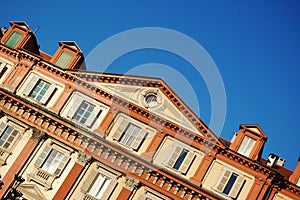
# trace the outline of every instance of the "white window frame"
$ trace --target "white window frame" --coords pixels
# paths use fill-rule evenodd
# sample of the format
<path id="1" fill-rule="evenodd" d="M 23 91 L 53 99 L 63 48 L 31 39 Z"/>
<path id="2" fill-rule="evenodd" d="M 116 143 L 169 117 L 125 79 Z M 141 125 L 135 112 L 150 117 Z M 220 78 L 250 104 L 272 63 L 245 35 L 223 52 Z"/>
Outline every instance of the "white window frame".
<path id="1" fill-rule="evenodd" d="M 33 180 L 39 183 L 44 186 L 46 190 L 51 189 L 53 181 L 57 178 L 60 177 L 64 170 L 67 166 L 68 165 L 71 158 L 70 155 L 73 151 L 72 151 L 61 146 L 56 143 L 53 143 L 53 141 L 50 141 L 50 143 L 46 143 L 41 149 L 40 153 L 36 154 L 38 155 L 34 163 L 34 167 L 32 172 L 28 174 L 28 179 L 30 180 L 28 181 Z M 55 169 L 51 169 L 51 165 L 48 169 L 45 164 L 50 157 L 52 152 L 58 152 L 62 157 L 61 159 L 55 160 L 60 162 L 54 165 L 56 165 Z M 51 161 L 52 165 L 54 160 Z"/>
<path id="2" fill-rule="evenodd" d="M 144 192 L 143 197 L 141 197 L 138 199 L 145 200 L 169 200 L 171 199 L 158 192 L 150 188 L 146 187 L 145 188 L 145 194 Z"/>
<path id="3" fill-rule="evenodd" d="M 1 58 L 0 59 L 0 74 L 2 74 L 3 72 L 3 74 L 0 78 L 0 83 L 3 83 L 6 78 L 11 70 L 13 65 L 13 64 Z"/>
<path id="4" fill-rule="evenodd" d="M 112 139 L 123 146 L 127 148 L 129 148 L 135 151 L 139 151 L 139 150 L 149 135 L 153 135 L 154 134 L 154 130 L 149 129 L 145 124 L 139 123 L 135 120 L 122 114 L 121 114 L 116 118 L 117 120 L 112 124 L 112 128 L 109 129 Z"/>
<path id="5" fill-rule="evenodd" d="M 166 151 L 167 154 L 165 155 L 169 155 L 165 161 L 164 162 L 164 163 L 167 167 L 173 169 L 171 170 L 177 171 L 183 174 L 186 174 L 196 156 L 194 152 L 190 149 L 186 147 L 186 146 L 176 142 L 172 142 L 174 143 L 171 146 L 171 150 L 168 152 Z M 177 162 L 181 160 L 178 160 L 182 158 L 179 157 L 185 152 L 186 152 L 186 154 L 184 158 L 181 161 L 181 162 L 177 168 L 176 166 Z"/>
<path id="6" fill-rule="evenodd" d="M 10 133 L 9 138 L 13 132 L 17 134 L 16 135 L 10 143 L 8 147 L 4 148 L 3 146 L 0 146 L 0 166 L 6 164 L 7 159 L 11 154 L 21 136 L 22 131 L 24 128 L 25 127 L 21 127 L 22 123 L 21 122 L 19 127 L 17 124 L 14 123 L 20 123 L 11 121 L 10 116 L 8 119 L 2 120 L 1 119 L 0 126 L 0 137 L 3 137 L 3 134 L 5 130 L 9 127 L 10 127 L 14 130 Z M 4 143 L 7 142 L 8 138 L 7 138 Z"/>
<path id="7" fill-rule="evenodd" d="M 61 113 L 61 116 L 66 118 L 76 123 L 78 123 L 78 121 L 73 118 L 80 107 L 82 103 L 82 102 L 86 102 L 94 106 L 94 108 L 87 119 L 84 123 L 80 123 L 80 121 L 79 121 L 79 125 L 83 126 L 89 129 L 93 130 L 97 129 L 100 124 L 103 120 L 109 110 L 109 106 L 106 105 L 94 99 L 75 90 L 67 102 Z"/>
<path id="8" fill-rule="evenodd" d="M 49 102 L 51 98 L 54 94 L 56 90 L 56 86 L 48 81 L 44 79 L 39 77 L 38 75 L 34 74 L 32 74 L 29 81 L 26 86 L 22 91 L 23 95 L 27 96 L 33 100 L 42 104 L 45 105 Z M 35 89 L 38 85 L 41 80 L 47 84 L 49 84 L 49 88 L 47 89 L 45 94 L 44 94 L 40 100 L 37 100 L 36 97 L 33 97 L 31 96 Z"/>
<path id="9" fill-rule="evenodd" d="M 106 200 L 110 198 L 114 190 L 114 189 L 117 185 L 118 184 L 117 179 L 121 174 L 120 173 L 110 169 L 108 167 L 98 163 L 98 167 L 96 168 L 92 167 L 87 174 L 80 188 L 81 193 L 79 197 L 79 199 L 84 200 L 88 199 L 89 200 L 98 200 L 96 199 Z M 104 179 L 108 181 L 103 184 Z M 94 195 L 95 192 L 99 194 L 96 196 Z M 102 179 L 97 180 L 99 179 L 97 178 L 102 177 Z M 100 184 L 102 183 L 103 185 Z"/>
<path id="10" fill-rule="evenodd" d="M 229 168 L 225 167 L 223 167 L 220 173 L 220 175 L 218 180 L 214 186 L 213 189 L 219 193 L 220 193 L 225 196 L 230 197 L 234 199 L 237 198 L 246 182 L 245 176 Z M 223 193 L 226 191 L 224 191 L 226 187 L 229 183 L 230 179 L 234 174 L 236 177 L 228 193 L 229 194 Z"/>
<path id="11" fill-rule="evenodd" d="M 255 145 L 256 141 L 256 140 L 246 135 L 243 139 L 241 143 L 237 152 L 247 157 L 250 155 Z"/>
<path id="12" fill-rule="evenodd" d="M 2 122 L 0 122 L 0 141 L 3 140 L 3 143 L 0 147 L 2 148 L 6 148 L 4 149 L 10 150 L 12 146 L 13 146 L 17 139 L 20 134 L 19 130 L 17 130 L 12 126 L 9 125 L 9 124 Z M 9 129 L 10 127 L 11 131 L 6 139 L 3 139 L 5 133 L 7 135 L 6 131 L 7 131 L 8 127 Z M 13 140 L 9 142 L 8 140 L 12 137 L 12 133 L 16 134 L 15 135 L 13 138 Z M 2 146 L 5 144 L 8 143 L 10 144 L 6 147 Z"/>

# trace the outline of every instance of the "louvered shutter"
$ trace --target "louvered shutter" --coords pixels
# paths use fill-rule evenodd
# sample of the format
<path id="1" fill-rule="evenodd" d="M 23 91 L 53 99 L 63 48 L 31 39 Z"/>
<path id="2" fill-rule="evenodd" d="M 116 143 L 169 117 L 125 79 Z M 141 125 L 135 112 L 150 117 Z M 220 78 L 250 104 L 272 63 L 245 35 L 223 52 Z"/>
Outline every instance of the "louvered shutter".
<path id="1" fill-rule="evenodd" d="M 238 194 L 241 189 L 242 186 L 244 182 L 244 177 L 240 175 L 237 177 L 237 179 L 234 184 L 229 194 L 230 197 L 235 198 L 236 198 Z"/>
<path id="2" fill-rule="evenodd" d="M 119 141 L 128 124 L 129 123 L 126 119 L 122 119 L 118 121 L 114 124 L 117 126 L 117 130 L 115 132 L 113 136 L 113 139 L 117 140 L 118 141 Z"/>
<path id="3" fill-rule="evenodd" d="M 51 147 L 50 147 L 47 145 L 46 145 L 36 161 L 34 165 L 38 167 L 41 167 L 49 153 L 50 153 L 51 149 Z"/>
<path id="4" fill-rule="evenodd" d="M 98 173 L 97 171 L 93 169 L 89 174 L 83 183 L 81 187 L 81 190 L 83 193 L 87 193 L 95 180 L 97 177 L 97 173 Z"/>
<path id="5" fill-rule="evenodd" d="M 224 170 L 220 178 L 221 178 L 216 188 L 219 192 L 223 192 L 223 190 L 231 174 L 231 171 L 224 169 L 222 170 Z"/>
<path id="6" fill-rule="evenodd" d="M 68 113 L 67 114 L 68 117 L 72 118 L 79 107 L 83 101 L 83 98 L 81 96 L 77 95 L 73 95 L 73 96 L 70 102 L 68 103 L 70 104 Z"/>
<path id="7" fill-rule="evenodd" d="M 179 171 L 184 174 L 188 171 L 187 170 L 191 164 L 191 163 L 193 160 L 195 156 L 195 154 L 193 152 L 189 151 L 180 168 Z"/>
<path id="8" fill-rule="evenodd" d="M 40 101 L 42 104 L 46 104 L 46 103 L 50 97 L 53 93 L 56 88 L 55 89 L 55 85 L 51 84 L 49 88 L 41 99 Z"/>
<path id="9" fill-rule="evenodd" d="M 1 122 L 0 125 L 0 134 L 1 136 L 3 132 L 7 125 L 3 122 Z"/>
<path id="10" fill-rule="evenodd" d="M 28 96 L 32 90 L 35 86 L 39 79 L 39 77 L 37 75 L 33 74 L 32 77 L 26 87 L 23 92 L 23 94 Z"/>
<path id="11" fill-rule="evenodd" d="M 60 162 L 60 163 L 54 173 L 56 176 L 59 176 L 65 167 L 69 160 L 69 156 L 65 155 L 64 156 L 63 158 Z"/>
<path id="12" fill-rule="evenodd" d="M 96 119 L 99 113 L 100 111 L 101 113 L 101 108 L 99 106 L 95 106 L 91 114 L 90 115 L 87 119 L 85 123 L 85 125 L 89 127 L 92 126 Z"/>
<path id="13" fill-rule="evenodd" d="M 109 199 L 109 198 L 111 195 L 113 191 L 116 186 L 117 182 L 115 179 L 111 179 L 108 187 L 105 191 L 101 198 L 101 200 L 105 200 Z"/>
<path id="14" fill-rule="evenodd" d="M 173 167 L 182 150 L 182 148 L 180 146 L 176 145 L 175 145 L 170 158 L 169 159 L 167 163 L 168 166 Z"/>
<path id="15" fill-rule="evenodd" d="M 144 139 L 146 137 L 147 131 L 145 129 L 141 129 L 134 141 L 131 147 L 135 150 L 136 150 L 140 147 L 141 143 Z"/>

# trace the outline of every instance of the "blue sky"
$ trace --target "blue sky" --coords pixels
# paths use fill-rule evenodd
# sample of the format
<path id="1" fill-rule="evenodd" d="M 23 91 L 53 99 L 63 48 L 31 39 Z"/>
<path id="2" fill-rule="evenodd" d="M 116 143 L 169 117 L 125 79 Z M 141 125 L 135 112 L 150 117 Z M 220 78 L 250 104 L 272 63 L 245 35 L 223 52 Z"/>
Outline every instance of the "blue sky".
<path id="1" fill-rule="evenodd" d="M 293 170 L 300 155 L 299 143 L 300 139 L 298 126 L 300 109 L 300 96 L 299 92 L 300 80 L 298 76 L 300 64 L 300 22 L 299 1 L 295 0 L 252 1 L 214 0 L 162 1 L 155 0 L 151 1 L 89 1 L 18 1 L 2 2 L 0 16 L 1 26 L 9 26 L 8 21 L 25 21 L 33 30 L 39 26 L 37 36 L 42 50 L 50 54 L 54 53 L 58 46 L 58 41 L 76 41 L 86 56 L 101 42 L 114 35 L 130 29 L 144 27 L 160 27 L 175 30 L 188 36 L 201 44 L 216 64 L 223 79 L 227 98 L 227 109 L 225 125 L 220 137 L 230 140 L 234 131 L 238 131 L 239 124 L 250 123 L 258 124 L 269 137 L 262 156 L 267 157 L 269 153 L 274 153 L 287 160 L 285 166 Z M 151 63 L 160 63 L 173 68 L 183 75 L 197 93 L 200 115 L 204 122 L 209 123 L 211 115 L 211 101 L 207 87 L 201 76 L 197 75 L 190 64 L 178 56 L 168 52 L 152 49 L 146 49 L 129 53 L 120 57 L 106 70 L 109 72 L 126 73 L 135 66 Z M 97 66 L 88 66 L 89 70 L 98 71 Z M 193 107 L 189 98 L 181 97 Z M 183 91 L 179 88 L 174 90 L 180 95 Z M 197 108 L 193 109 L 197 112 Z"/>

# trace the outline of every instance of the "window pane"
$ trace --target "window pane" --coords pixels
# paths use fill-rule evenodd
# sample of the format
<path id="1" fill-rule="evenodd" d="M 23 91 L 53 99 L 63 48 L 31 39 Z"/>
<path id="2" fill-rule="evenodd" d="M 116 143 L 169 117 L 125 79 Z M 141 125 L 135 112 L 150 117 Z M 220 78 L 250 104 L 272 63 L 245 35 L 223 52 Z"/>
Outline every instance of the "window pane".
<path id="1" fill-rule="evenodd" d="M 256 140 L 253 139 L 247 136 L 245 136 L 238 150 L 238 154 L 239 153 L 245 156 L 249 156 L 254 146 Z"/>
<path id="2" fill-rule="evenodd" d="M 58 59 L 55 64 L 58 66 L 62 67 L 63 68 L 64 68 L 68 65 L 72 58 L 72 55 L 66 52 L 63 52 Z"/>
<path id="3" fill-rule="evenodd" d="M 73 117 L 74 120 L 78 121 L 83 124 L 84 124 L 89 117 L 93 111 L 95 107 L 96 106 L 92 105 L 89 103 L 85 101 L 83 101 L 75 113 Z"/>
<path id="4" fill-rule="evenodd" d="M 15 131 L 12 127 L 8 126 L 7 126 L 1 134 L 0 132 L 0 146 L 4 148 L 8 148 L 13 142 L 15 139 L 17 135 L 18 131 Z"/>
<path id="5" fill-rule="evenodd" d="M 183 150 L 180 154 L 177 160 L 176 161 L 174 166 L 172 167 L 177 170 L 178 170 L 183 162 L 185 158 L 187 155 L 188 151 L 187 150 Z"/>
<path id="6" fill-rule="evenodd" d="M 42 80 L 39 80 L 29 95 L 29 97 L 35 100 L 40 101 L 47 91 L 51 85 L 46 82 Z"/>
<path id="7" fill-rule="evenodd" d="M 233 173 L 230 177 L 230 178 L 225 187 L 223 191 L 223 193 L 228 195 L 234 184 L 236 180 L 238 175 Z"/>
<path id="8" fill-rule="evenodd" d="M 52 149 L 50 153 L 46 159 L 46 160 L 43 165 L 42 168 L 44 170 L 51 174 L 54 174 L 60 163 L 61 163 L 64 156 L 63 154 L 54 149 Z"/>
<path id="9" fill-rule="evenodd" d="M 19 41 L 22 37 L 22 34 L 18 32 L 13 32 L 13 33 L 10 37 L 6 42 L 5 44 L 10 47 L 13 48 L 14 48 Z"/>
<path id="10" fill-rule="evenodd" d="M 88 193 L 92 196 L 98 199 L 100 199 L 109 185 L 110 181 L 111 180 L 107 177 L 101 174 L 98 174 L 98 175 L 94 183 L 90 189 Z"/>
<path id="11" fill-rule="evenodd" d="M 140 134 L 141 128 L 138 127 L 133 124 L 130 123 L 125 130 L 121 138 L 120 142 L 125 145 L 130 147 L 134 142 L 137 139 L 139 132 Z"/>

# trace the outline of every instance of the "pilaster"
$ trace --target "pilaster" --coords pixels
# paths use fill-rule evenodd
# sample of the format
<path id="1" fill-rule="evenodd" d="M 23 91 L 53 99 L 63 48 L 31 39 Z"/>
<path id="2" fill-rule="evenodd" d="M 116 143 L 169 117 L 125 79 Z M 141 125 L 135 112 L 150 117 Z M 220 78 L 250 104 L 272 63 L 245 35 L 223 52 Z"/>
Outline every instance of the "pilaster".
<path id="1" fill-rule="evenodd" d="M 126 179 L 125 185 L 122 189 L 117 198 L 117 200 L 125 200 L 129 199 L 130 195 L 131 195 L 132 191 L 138 187 L 140 183 L 139 180 L 136 179 L 128 175 L 127 174 Z"/>

